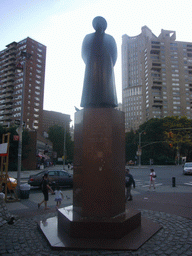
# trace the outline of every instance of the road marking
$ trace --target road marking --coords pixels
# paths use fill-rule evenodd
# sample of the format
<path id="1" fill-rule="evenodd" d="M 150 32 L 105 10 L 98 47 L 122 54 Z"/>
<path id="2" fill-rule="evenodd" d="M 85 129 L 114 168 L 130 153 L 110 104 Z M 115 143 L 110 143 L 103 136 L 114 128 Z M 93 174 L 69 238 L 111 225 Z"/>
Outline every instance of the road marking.
<path id="1" fill-rule="evenodd" d="M 155 183 L 155 186 L 160 186 L 164 184 L 161 183 Z M 141 187 L 149 187 L 149 183 L 148 185 L 144 185 Z M 151 186 L 152 186 L 152 185 L 151 184 Z"/>
<path id="2" fill-rule="evenodd" d="M 189 185 L 192 186 L 192 182 L 188 183 L 184 183 L 185 185 Z"/>

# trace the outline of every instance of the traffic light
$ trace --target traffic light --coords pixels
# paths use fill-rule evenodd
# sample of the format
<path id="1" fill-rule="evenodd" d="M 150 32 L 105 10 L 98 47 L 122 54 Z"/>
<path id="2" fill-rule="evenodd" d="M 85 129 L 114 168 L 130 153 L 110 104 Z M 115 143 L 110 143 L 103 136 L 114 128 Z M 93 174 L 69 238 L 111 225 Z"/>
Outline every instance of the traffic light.
<path id="1" fill-rule="evenodd" d="M 172 149 L 173 146 L 170 142 L 169 147 L 171 147 Z"/>

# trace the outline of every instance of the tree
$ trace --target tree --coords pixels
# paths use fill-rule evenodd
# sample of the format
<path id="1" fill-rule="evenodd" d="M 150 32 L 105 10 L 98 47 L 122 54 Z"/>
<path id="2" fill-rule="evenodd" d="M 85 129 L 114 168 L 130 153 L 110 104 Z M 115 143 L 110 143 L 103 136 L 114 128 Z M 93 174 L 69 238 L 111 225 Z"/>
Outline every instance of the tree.
<path id="1" fill-rule="evenodd" d="M 161 164 L 166 162 L 170 159 L 167 158 L 168 148 L 167 144 L 165 143 L 163 130 L 164 132 L 163 123 L 163 119 L 153 118 L 141 125 L 138 132 L 144 131 L 145 135 L 142 136 L 142 142 L 141 146 L 142 150 L 142 162 L 146 164 L 149 163 L 149 159 L 153 159 L 154 164 Z"/>
<path id="2" fill-rule="evenodd" d="M 164 119 L 164 130 L 165 128 L 164 135 L 166 140 L 168 144 L 172 147 L 175 152 L 176 158 L 179 160 L 180 155 L 187 156 L 188 160 L 192 159 L 192 120 L 188 119 L 185 117 L 180 117 L 182 118 L 171 116 L 173 117 L 168 117 Z"/>
<path id="3" fill-rule="evenodd" d="M 126 132 L 125 139 L 125 145 L 126 149 L 125 147 L 126 157 L 126 162 L 130 161 L 128 160 L 133 160 L 134 162 L 135 158 L 137 149 L 136 137 L 135 134 L 132 129 L 132 131 L 127 133 Z"/>
<path id="4" fill-rule="evenodd" d="M 58 156 L 58 157 L 62 157 L 64 154 L 64 135 L 65 131 L 63 127 L 57 125 L 53 125 L 55 126 L 50 127 L 48 131 L 49 139 L 53 144 L 53 151 L 56 151 Z M 73 161 L 73 151 L 74 145 L 71 139 L 70 133 L 68 132 L 66 132 L 66 152 L 67 160 Z"/>
<path id="5" fill-rule="evenodd" d="M 126 133 L 126 161 L 131 160 L 136 153 L 138 149 L 139 143 L 139 135 L 141 139 L 141 149 L 142 153 L 141 158 L 141 164 L 149 164 L 149 159 L 153 159 L 154 164 L 173 164 L 175 160 L 176 150 L 175 146 L 171 147 L 169 145 L 170 143 L 165 135 L 165 131 L 170 131 L 170 126 L 174 121 L 170 118 L 162 118 L 164 119 L 153 118 L 146 122 L 141 125 L 137 131 L 133 132 Z M 182 147 L 183 149 L 183 144 Z"/>

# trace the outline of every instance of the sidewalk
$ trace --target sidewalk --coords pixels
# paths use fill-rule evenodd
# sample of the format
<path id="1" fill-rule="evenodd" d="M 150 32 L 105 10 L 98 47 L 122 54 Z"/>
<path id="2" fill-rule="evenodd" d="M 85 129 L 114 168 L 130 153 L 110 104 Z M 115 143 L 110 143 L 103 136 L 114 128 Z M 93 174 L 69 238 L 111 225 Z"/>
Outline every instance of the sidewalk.
<path id="1" fill-rule="evenodd" d="M 148 218 L 164 227 L 136 251 L 105 251 L 97 250 L 75 251 L 55 251 L 50 248 L 42 234 L 37 228 L 36 222 L 44 219 L 46 224 L 46 219 L 57 215 L 57 212 L 55 208 L 54 195 L 50 195 L 48 205 L 51 209 L 45 212 L 43 208 L 37 209 L 37 203 L 43 198 L 41 190 L 35 190 L 34 193 L 30 193 L 29 199 L 24 199 L 19 202 L 9 203 L 6 204 L 10 213 L 18 216 L 16 221 L 13 225 L 5 224 L 0 228 L 0 255 L 51 255 L 74 256 L 94 256 L 98 255 L 117 256 L 132 255 L 145 256 L 159 255 L 164 256 L 168 255 L 175 256 L 183 256 L 192 255 L 192 198 L 191 187 L 187 187 L 181 186 L 173 188 L 170 186 L 160 186 L 155 191 L 148 192 L 146 188 L 137 188 L 132 190 L 133 194 L 133 201 L 126 202 L 128 207 L 138 209 L 141 211 L 143 217 Z M 70 197 L 70 199 L 62 201 L 62 207 L 72 204 L 72 190 L 68 189 L 63 189 L 64 195 Z M 21 177 L 23 180 L 29 177 L 29 171 L 23 171 Z M 40 172 L 35 170 L 32 172 Z"/>
<path id="2" fill-rule="evenodd" d="M 17 213 L 21 217 L 12 225 L 6 224 L 0 227 L 0 241 L 1 255 L 51 255 L 74 256 L 105 255 L 109 256 L 140 255 L 152 256 L 157 255 L 163 256 L 168 255 L 177 256 L 181 255 L 183 256 L 192 255 L 192 220 L 191 216 L 192 210 L 192 194 L 165 193 L 151 192 L 147 195 L 134 194 L 133 200 L 127 203 L 128 207 L 132 207 L 141 210 L 142 216 L 151 219 L 164 227 L 136 251 L 105 251 L 97 250 L 75 251 L 55 251 L 50 248 L 41 232 L 37 228 L 36 222 L 40 220 L 44 220 L 46 224 L 46 219 L 57 215 L 57 212 L 52 204 L 54 199 L 50 197 L 49 206 L 51 206 L 49 210 L 45 212 L 43 209 L 37 209 L 37 202 L 38 200 L 35 194 L 28 199 L 23 200 L 18 203 L 11 203 L 6 205 L 11 211 L 11 213 Z M 22 209 L 16 209 L 16 204 L 23 205 Z M 64 201 L 62 206 L 66 205 Z M 29 208 L 27 212 L 25 208 Z M 70 205 L 71 201 L 68 202 Z"/>

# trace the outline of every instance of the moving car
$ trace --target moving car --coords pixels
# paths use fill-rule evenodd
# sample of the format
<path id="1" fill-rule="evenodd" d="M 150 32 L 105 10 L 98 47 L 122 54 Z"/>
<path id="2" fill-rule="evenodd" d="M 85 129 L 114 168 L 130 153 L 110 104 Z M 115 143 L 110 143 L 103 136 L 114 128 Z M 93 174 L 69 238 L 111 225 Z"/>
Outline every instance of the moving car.
<path id="1" fill-rule="evenodd" d="M 72 175 L 67 172 L 63 170 L 45 170 L 38 173 L 39 174 L 31 175 L 28 180 L 28 184 L 32 186 L 36 186 L 41 187 L 43 177 L 45 173 L 48 173 L 49 184 L 54 188 L 56 185 L 63 186 L 67 186 L 72 187 L 73 185 L 73 175 Z"/>
<path id="2" fill-rule="evenodd" d="M 186 162 L 184 165 L 183 174 L 192 174 L 192 162 Z"/>

